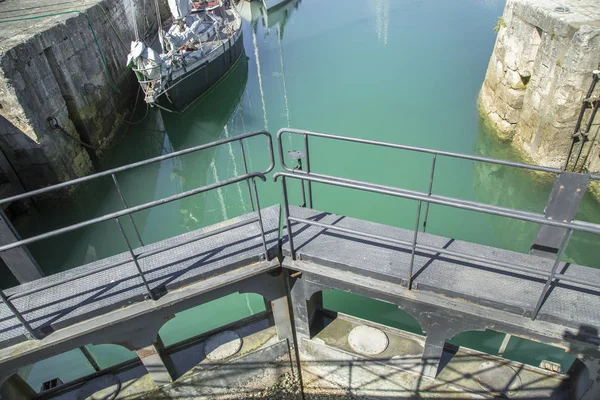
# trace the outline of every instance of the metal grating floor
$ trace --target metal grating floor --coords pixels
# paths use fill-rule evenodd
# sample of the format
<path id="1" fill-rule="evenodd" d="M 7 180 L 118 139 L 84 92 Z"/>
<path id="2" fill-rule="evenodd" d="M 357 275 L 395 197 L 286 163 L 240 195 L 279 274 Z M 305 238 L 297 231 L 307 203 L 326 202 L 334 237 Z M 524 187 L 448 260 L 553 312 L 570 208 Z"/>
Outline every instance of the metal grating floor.
<path id="1" fill-rule="evenodd" d="M 5 292 L 10 295 L 44 285 L 70 275 L 92 270 L 111 264 L 122 263 L 118 266 L 16 299 L 14 303 L 34 329 L 58 329 L 86 319 L 92 314 L 97 315 L 144 299 L 147 293 L 128 252 L 117 255 L 12 288 Z M 258 221 L 183 245 L 183 243 L 210 231 L 257 217 L 257 212 L 248 214 L 142 247 L 135 250 L 137 256 L 163 247 L 179 245 L 172 249 L 142 258 L 138 261 L 152 290 L 170 290 L 257 262 L 264 252 Z M 0 344 L 8 345 L 24 340 L 24 330 L 3 302 L 0 306 Z M 272 255 L 277 255 L 280 220 L 280 206 L 276 205 L 261 210 L 268 249 Z"/>
<path id="2" fill-rule="evenodd" d="M 536 304 L 545 284 L 545 278 L 490 267 L 440 254 L 417 250 L 413 272 L 418 290 L 429 291 L 522 315 L 530 315 Z M 411 248 L 401 246 L 298 223 L 292 223 L 294 243 L 297 254 L 301 254 L 302 259 L 392 282 L 406 280 L 409 271 Z M 566 282 L 559 282 L 551 290 L 539 313 L 538 319 L 554 322 L 577 328 L 584 325 L 600 327 L 600 294 L 593 289 Z M 553 264 L 552 260 L 477 244 L 455 240 L 426 233 L 419 233 L 418 243 L 474 255 L 488 259 L 505 261 L 549 272 Z M 359 231 L 411 242 L 414 231 L 294 206 L 290 206 L 291 217 L 315 220 L 321 222 Z M 562 263 L 557 270 L 576 277 L 596 281 L 600 280 L 600 270 L 582 266 Z M 284 255 L 289 255 L 289 246 L 284 228 L 283 247 Z"/>

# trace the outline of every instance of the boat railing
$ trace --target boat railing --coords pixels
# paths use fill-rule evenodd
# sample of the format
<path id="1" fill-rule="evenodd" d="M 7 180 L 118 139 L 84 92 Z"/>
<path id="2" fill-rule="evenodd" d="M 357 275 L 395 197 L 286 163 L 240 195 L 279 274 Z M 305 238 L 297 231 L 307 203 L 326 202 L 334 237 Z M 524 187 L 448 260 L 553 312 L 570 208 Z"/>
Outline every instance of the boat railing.
<path id="1" fill-rule="evenodd" d="M 166 77 L 161 74 L 161 78 L 151 79 L 140 79 L 140 75 L 146 77 L 147 75 L 143 72 L 148 72 L 160 66 L 141 68 L 134 67 L 132 69 L 136 74 L 139 83 L 145 95 L 145 101 L 151 104 L 155 103 L 156 99 L 170 89 L 177 85 L 177 83 L 173 85 L 164 85 L 162 80 Z M 202 55 L 202 59 L 206 59 L 221 48 L 222 44 L 212 41 L 201 44 L 204 49 L 210 46 L 210 50 Z"/>
<path id="2" fill-rule="evenodd" d="M 436 168 L 436 160 L 440 156 L 556 174 L 564 172 L 560 169 L 464 154 L 385 142 L 287 128 L 279 130 L 277 139 L 280 163 L 284 171 L 274 174 L 273 180 L 281 179 L 283 189 L 285 220 L 291 257 L 296 260 L 296 253 L 292 231 L 292 223 L 298 223 L 408 247 L 411 252 L 409 270 L 406 282 L 407 289 L 411 291 L 415 255 L 417 250 L 448 255 L 452 257 L 476 262 L 496 269 L 516 271 L 545 279 L 546 284 L 532 313 L 532 319 L 536 318 L 551 285 L 555 281 L 564 281 L 600 290 L 600 281 L 592 281 L 563 273 L 556 272 L 574 231 L 600 234 L 600 225 L 582 221 L 559 221 L 546 217 L 542 214 L 438 195 L 432 193 Z M 423 232 L 426 231 L 427 218 L 430 204 L 440 205 L 560 228 L 566 231 L 556 255 L 550 272 L 508 261 L 494 260 L 471 254 L 426 245 L 418 242 L 418 237 L 421 226 L 421 212 L 423 204 L 427 205 L 423 222 Z M 416 220 L 412 241 L 402 240 L 340 227 L 290 215 L 287 179 L 296 179 L 301 181 L 301 192 L 303 205 L 313 209 L 312 183 L 317 183 L 375 193 L 417 201 Z M 427 192 L 422 192 L 313 172 L 311 165 L 309 139 L 311 137 L 376 146 L 432 155 L 431 167 Z M 285 135 L 299 135 L 304 140 L 304 151 L 292 151 L 288 155 L 297 160 L 298 165 L 293 167 L 288 166 L 285 161 L 282 137 Z M 600 175 L 589 175 L 591 180 L 600 180 Z M 303 169 L 302 159 L 307 160 Z M 308 190 L 304 189 L 307 182 Z"/>
<path id="3" fill-rule="evenodd" d="M 252 209 L 257 216 L 205 233 L 204 238 L 254 223 L 258 223 L 261 233 L 264 256 L 268 261 L 269 255 L 267 248 L 256 178 L 265 181 L 265 175 L 274 169 L 274 155 L 271 135 L 266 131 L 257 131 L 204 144 L 163 155 L 43 188 L 0 200 L 0 206 L 96 180 L 103 177 L 110 177 L 119 196 L 123 209 L 50 231 L 0 246 L 0 252 L 11 250 L 103 222 L 115 220 L 121 235 L 130 255 L 129 259 L 79 273 L 76 272 L 31 289 L 20 291 L 8 296 L 4 290 L 0 290 L 0 297 L 31 337 L 38 337 L 35 331 L 13 302 L 16 299 L 113 268 L 133 261 L 149 298 L 156 299 L 157 295 L 150 287 L 138 260 L 159 253 L 172 249 L 174 245 L 166 245 L 147 253 L 136 254 L 133 246 L 122 225 L 121 218 L 129 218 L 140 247 L 145 245 L 133 217 L 134 213 L 149 209 L 198 194 L 218 189 L 229 185 L 246 182 Z M 244 174 L 156 200 L 130 207 L 127 203 L 117 177 L 117 174 L 154 163 L 229 144 L 236 142 L 240 145 L 244 168 Z M 247 140 L 264 135 L 267 141 L 266 155 L 270 161 L 268 167 L 261 171 L 249 171 L 246 154 L 245 144 Z"/>

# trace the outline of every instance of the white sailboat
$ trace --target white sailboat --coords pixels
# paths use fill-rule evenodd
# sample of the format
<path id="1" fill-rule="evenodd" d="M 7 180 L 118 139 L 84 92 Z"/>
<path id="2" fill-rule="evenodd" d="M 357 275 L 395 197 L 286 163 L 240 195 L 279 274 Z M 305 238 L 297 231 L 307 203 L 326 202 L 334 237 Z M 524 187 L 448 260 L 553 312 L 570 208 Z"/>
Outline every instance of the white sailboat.
<path id="1" fill-rule="evenodd" d="M 131 43 L 131 50 L 126 64 L 133 69 L 144 92 L 146 102 L 169 111 L 182 112 L 212 86 L 236 64 L 244 52 L 241 25 L 241 17 L 235 8 L 220 1 L 169 0 L 168 3 L 173 17 L 171 25 L 166 32 L 159 28 L 159 37 L 161 44 L 161 53 L 157 52 L 141 41 L 137 40 Z"/>

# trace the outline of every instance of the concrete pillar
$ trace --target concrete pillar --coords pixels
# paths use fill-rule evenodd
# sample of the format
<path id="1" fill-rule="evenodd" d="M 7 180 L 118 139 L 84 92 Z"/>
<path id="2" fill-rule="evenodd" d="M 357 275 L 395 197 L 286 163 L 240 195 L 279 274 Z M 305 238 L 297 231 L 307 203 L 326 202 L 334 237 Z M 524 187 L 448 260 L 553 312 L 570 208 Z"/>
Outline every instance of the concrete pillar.
<path id="1" fill-rule="evenodd" d="M 583 355 L 579 355 L 567 373 L 569 380 L 569 385 L 571 389 L 571 395 L 573 399 L 588 400 L 595 400 L 600 398 L 600 360 L 596 358 Z"/>
<path id="2" fill-rule="evenodd" d="M 0 253 L 0 256 L 9 269 L 16 278 L 21 283 L 29 282 L 40 278 L 44 276 L 43 272 L 26 247 L 19 247 L 17 248 Z M 2 210 L 0 210 L 0 244 L 8 244 L 20 240 L 20 237 Z"/>
<path id="3" fill-rule="evenodd" d="M 164 346 L 159 336 L 156 342 L 149 346 L 136 350 L 138 356 L 151 377 L 156 385 L 159 387 L 170 384 L 176 379 L 176 372 L 166 354 L 164 354 Z"/>
<path id="4" fill-rule="evenodd" d="M 35 390 L 30 387 L 28 383 L 23 380 L 19 375 L 15 374 L 6 379 L 0 386 L 0 399 L 13 400 L 28 400 L 33 398 L 36 394 Z M 2 382 L 2 378 L 0 378 L 0 382 Z"/>
<path id="5" fill-rule="evenodd" d="M 302 339 L 310 339 L 310 321 L 305 292 L 304 287 L 305 286 L 302 277 L 298 278 L 294 278 L 290 279 L 290 290 L 292 302 L 293 315 L 299 349 L 302 349 Z"/>
<path id="6" fill-rule="evenodd" d="M 441 361 L 446 339 L 446 330 L 433 330 L 427 334 L 422 357 L 422 374 L 428 377 L 435 378 L 439 371 L 440 361 Z"/>

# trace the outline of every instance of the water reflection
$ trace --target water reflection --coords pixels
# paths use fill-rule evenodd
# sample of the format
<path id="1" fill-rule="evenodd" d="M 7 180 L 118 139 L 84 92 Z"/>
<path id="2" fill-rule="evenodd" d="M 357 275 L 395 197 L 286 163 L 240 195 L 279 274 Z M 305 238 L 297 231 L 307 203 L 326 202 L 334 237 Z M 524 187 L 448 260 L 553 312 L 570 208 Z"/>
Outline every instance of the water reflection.
<path id="1" fill-rule="evenodd" d="M 177 133 L 168 137 L 174 149 L 182 149 L 213 141 L 230 136 L 230 127 L 238 119 L 243 118 L 240 103 L 248 77 L 248 63 L 246 57 L 242 57 L 239 63 L 219 85 L 218 90 L 203 98 L 183 115 L 165 115 L 165 128 Z M 209 183 L 221 181 L 230 177 L 240 175 L 238 164 L 239 157 L 235 154 L 234 144 L 204 150 L 178 158 L 179 166 L 173 169 L 173 175 L 180 186 L 180 191 L 185 191 L 200 187 Z M 234 214 L 240 214 L 247 210 L 247 201 L 242 194 L 241 187 L 235 184 L 235 196 L 227 196 L 232 187 L 220 188 L 214 191 L 182 199 L 178 203 L 178 212 L 180 224 L 185 232 L 234 216 L 228 212 L 229 208 L 240 209 Z"/>
<path id="2" fill-rule="evenodd" d="M 281 78 L 282 84 L 283 98 L 285 109 L 284 113 L 285 117 L 286 126 L 291 126 L 291 118 L 286 79 L 283 45 L 282 44 L 285 29 L 286 25 L 294 11 L 299 7 L 301 0 L 291 0 L 278 7 L 268 11 L 264 7 L 260 2 L 252 1 L 242 1 L 238 3 L 237 8 L 243 19 L 247 21 L 251 24 L 252 46 L 257 75 L 258 85 L 262 109 L 263 119 L 263 128 L 268 131 L 269 125 L 267 108 L 265 96 L 264 79 L 258 40 L 259 25 L 261 25 L 263 33 L 265 38 L 276 34 L 279 57 L 280 72 L 273 72 L 273 76 Z"/>
<path id="3" fill-rule="evenodd" d="M 263 27 L 267 28 L 265 33 L 267 36 L 270 32 L 270 28 L 274 28 L 279 27 L 281 31 L 281 37 L 283 37 L 283 31 L 287 22 L 295 10 L 297 10 L 302 0 L 291 0 L 276 8 L 267 11 L 261 2 L 241 0 L 236 7 L 242 18 L 254 25 L 261 21 Z"/>
<path id="4" fill-rule="evenodd" d="M 387 45 L 388 41 L 388 36 L 391 4 L 391 0 L 371 0 L 370 3 L 372 7 L 375 11 L 375 26 L 377 35 L 377 39 Z"/>

